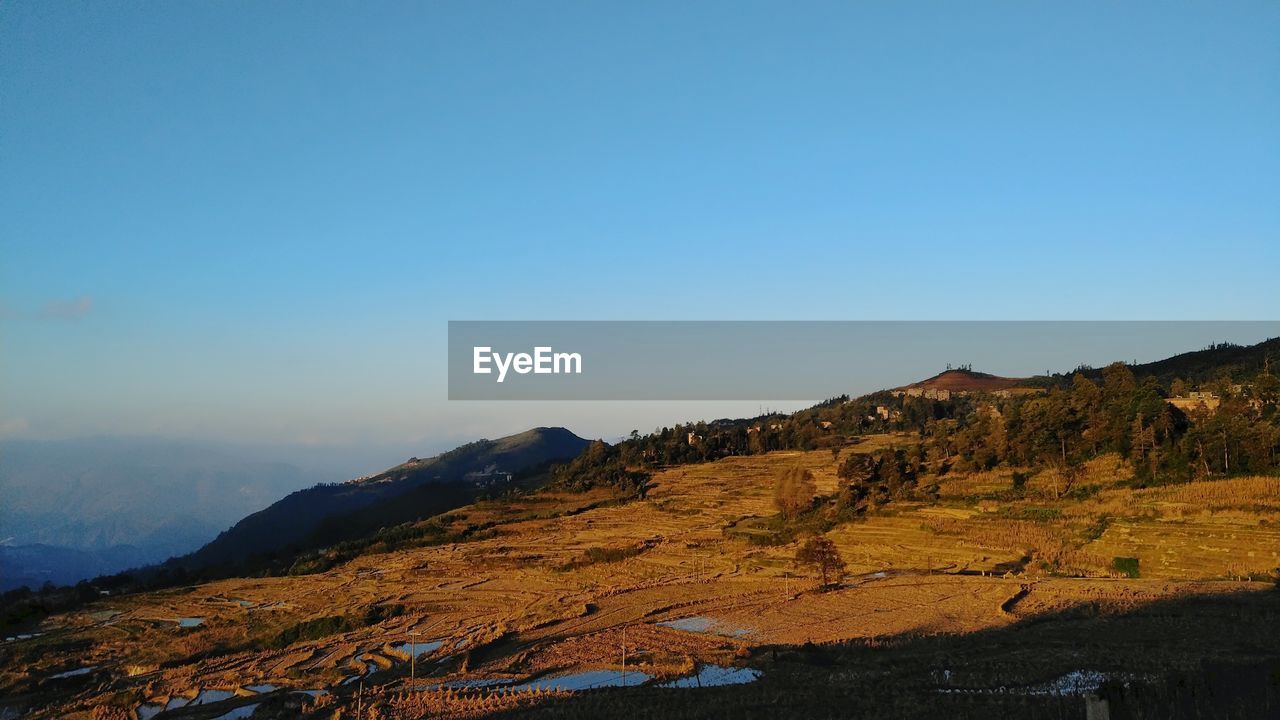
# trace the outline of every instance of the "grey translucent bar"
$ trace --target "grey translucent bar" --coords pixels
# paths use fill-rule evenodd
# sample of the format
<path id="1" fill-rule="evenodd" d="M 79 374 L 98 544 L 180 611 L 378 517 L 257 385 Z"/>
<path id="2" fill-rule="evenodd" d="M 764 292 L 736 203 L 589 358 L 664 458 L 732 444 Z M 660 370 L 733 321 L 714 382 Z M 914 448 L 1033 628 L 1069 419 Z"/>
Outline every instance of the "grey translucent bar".
<path id="1" fill-rule="evenodd" d="M 1069 371 L 1081 365 L 1100 367 L 1114 361 L 1145 363 L 1224 342 L 1247 345 L 1280 335 L 1279 321 L 574 321 L 449 321 L 448 383 L 450 400 L 746 400 L 757 401 L 812 400 L 900 387 L 935 375 L 952 366 L 1008 377 L 1023 377 Z"/>

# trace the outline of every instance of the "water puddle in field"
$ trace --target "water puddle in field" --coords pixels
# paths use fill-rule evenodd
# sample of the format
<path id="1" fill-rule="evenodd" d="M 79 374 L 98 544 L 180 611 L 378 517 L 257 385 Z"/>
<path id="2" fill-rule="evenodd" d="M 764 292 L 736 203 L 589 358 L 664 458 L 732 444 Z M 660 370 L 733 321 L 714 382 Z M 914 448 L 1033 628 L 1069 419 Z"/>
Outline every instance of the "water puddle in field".
<path id="1" fill-rule="evenodd" d="M 711 665 L 703 665 L 695 675 L 681 678 L 661 684 L 660 687 L 671 688 L 690 688 L 720 686 L 752 683 L 762 675 L 761 671 L 750 668 L 742 668 Z"/>
<path id="2" fill-rule="evenodd" d="M 45 633 L 26 633 L 5 637 L 5 642 L 13 642 L 31 639 L 42 636 Z"/>
<path id="3" fill-rule="evenodd" d="M 728 637 L 742 638 L 750 635 L 751 631 L 745 628 L 737 627 L 727 623 L 703 616 L 693 616 L 674 620 L 658 622 L 656 625 L 684 631 L 705 634 L 713 634 Z"/>
<path id="4" fill-rule="evenodd" d="M 302 694 L 307 695 L 313 698 L 317 698 L 328 694 L 328 691 L 323 689 L 303 689 L 299 690 L 290 691 L 296 694 Z"/>
<path id="5" fill-rule="evenodd" d="M 62 679 L 80 676 L 88 674 L 98 667 L 96 664 L 58 673 L 50 676 L 49 679 Z"/>
<path id="6" fill-rule="evenodd" d="M 273 692 L 278 689 L 277 686 L 270 684 L 259 684 L 257 685 L 250 685 L 244 686 L 246 689 L 251 691 L 256 694 L 261 694 Z"/>
<path id="7" fill-rule="evenodd" d="M 254 703 L 252 704 L 240 706 L 224 714 L 218 716 L 213 720 L 239 720 L 250 717 L 261 703 Z"/>
<path id="8" fill-rule="evenodd" d="M 190 703 L 192 699 L 180 696 L 173 696 L 169 700 L 165 705 L 163 709 L 167 710 L 184 707 Z"/>
<path id="9" fill-rule="evenodd" d="M 160 704 L 144 704 L 137 707 L 135 711 L 138 720 L 149 720 L 165 710 L 165 706 Z"/>
<path id="10" fill-rule="evenodd" d="M 418 657 L 431 653 L 443 646 L 443 641 L 430 641 L 432 642 L 414 643 L 405 642 L 391 645 L 393 649 L 406 655 L 413 655 L 415 652 Z"/>
<path id="11" fill-rule="evenodd" d="M 205 619 L 202 617 L 183 617 L 175 619 L 175 620 L 181 628 L 192 628 L 202 625 Z"/>
<path id="12" fill-rule="evenodd" d="M 615 670 L 595 670 L 542 678 L 511 687 L 516 691 L 522 691 L 538 689 L 567 691 L 572 692 L 597 688 L 616 687 L 634 687 L 649 681 L 652 677 L 642 672 L 623 672 Z"/>
<path id="13" fill-rule="evenodd" d="M 521 691 L 540 689 L 573 692 L 602 688 L 635 687 L 653 680 L 651 676 L 643 672 L 631 671 L 624 673 L 618 670 L 593 670 L 588 671 L 545 677 L 518 684 L 508 679 L 494 678 L 463 679 L 422 686 L 422 689 L 433 690 L 442 688 L 457 689 L 481 689 L 488 688 Z M 659 687 L 674 688 L 689 688 L 722 686 L 751 683 L 764 674 L 756 669 L 708 665 L 703 665 L 696 674 L 662 683 Z"/>
<path id="14" fill-rule="evenodd" d="M 188 707 L 209 704 L 223 701 L 235 697 L 235 693 L 231 691 L 216 689 L 207 689 L 202 691 L 187 705 Z"/>
<path id="15" fill-rule="evenodd" d="M 424 686 L 425 689 L 432 690 L 443 688 L 450 689 L 473 689 L 497 687 L 511 684 L 513 681 L 506 679 L 484 679 L 463 679 L 450 681 L 443 683 Z"/>
<path id="16" fill-rule="evenodd" d="M 1066 673 L 1053 680 L 1032 685 L 1026 685 L 991 687 L 941 687 L 938 692 L 960 694 L 999 694 L 1022 695 L 1079 696 L 1096 693 L 1104 684 L 1113 681 L 1120 681 L 1126 684 L 1135 679 L 1135 675 L 1087 670 L 1075 670 Z M 950 670 L 940 671 L 945 682 L 949 683 L 952 675 Z"/>
<path id="17" fill-rule="evenodd" d="M 1096 692 L 1101 686 L 1114 678 L 1112 674 L 1097 671 L 1083 670 L 1075 670 L 1067 673 L 1052 681 L 1031 687 L 1026 692 L 1035 695 L 1079 695 Z"/>
<path id="18" fill-rule="evenodd" d="M 381 670 L 381 667 L 375 662 L 371 660 L 367 654 L 362 653 L 354 658 L 358 662 L 362 662 L 365 666 L 365 670 L 360 674 L 349 677 L 343 680 L 340 684 L 347 685 L 368 677 L 370 675 Z"/>

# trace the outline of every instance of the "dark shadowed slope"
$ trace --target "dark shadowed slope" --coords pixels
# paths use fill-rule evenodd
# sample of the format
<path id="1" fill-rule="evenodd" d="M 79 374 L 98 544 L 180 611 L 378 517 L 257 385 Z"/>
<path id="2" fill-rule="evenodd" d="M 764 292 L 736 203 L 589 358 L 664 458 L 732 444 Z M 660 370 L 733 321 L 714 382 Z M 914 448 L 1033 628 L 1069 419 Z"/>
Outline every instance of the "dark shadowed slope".
<path id="1" fill-rule="evenodd" d="M 1176 378 L 1195 383 L 1210 382 L 1228 375 L 1238 382 L 1250 380 L 1269 363 L 1273 370 L 1280 361 L 1280 336 L 1249 346 L 1223 344 L 1197 351 L 1184 353 L 1162 360 L 1133 366 L 1134 373 L 1139 376 L 1152 376 L 1163 382 L 1168 382 Z"/>
<path id="2" fill-rule="evenodd" d="M 482 440 L 464 445 L 432 458 L 411 460 L 378 474 L 339 484 L 321 485 L 293 493 L 261 511 L 248 516 L 201 549 L 175 562 L 191 570 L 216 566 L 243 566 L 255 559 L 266 559 L 356 536 L 371 529 L 441 512 L 468 502 L 482 494 L 507 487 L 512 475 L 553 460 L 569 459 L 579 454 L 588 442 L 565 429 L 541 427 L 497 440 Z"/>

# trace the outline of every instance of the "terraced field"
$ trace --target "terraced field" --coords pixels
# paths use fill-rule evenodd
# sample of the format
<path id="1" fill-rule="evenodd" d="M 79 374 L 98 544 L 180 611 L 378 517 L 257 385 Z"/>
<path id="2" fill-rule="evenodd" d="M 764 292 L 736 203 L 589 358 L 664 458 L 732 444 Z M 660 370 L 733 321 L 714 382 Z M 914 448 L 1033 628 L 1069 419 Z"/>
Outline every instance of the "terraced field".
<path id="1" fill-rule="evenodd" d="M 450 515 L 448 523 L 492 528 L 478 540 L 362 556 L 322 574 L 229 580 L 92 603 L 85 611 L 48 618 L 36 637 L 4 643 L 0 687 L 8 711 L 31 710 L 34 717 L 216 717 L 251 706 L 261 717 L 373 709 L 386 717 L 416 717 L 423 713 L 459 717 L 574 706 L 576 695 L 544 688 L 574 684 L 573 673 L 594 673 L 592 682 L 628 686 L 645 681 L 653 693 L 703 692 L 655 687 L 705 668 L 754 667 L 772 678 L 780 649 L 855 642 L 864 647 L 898 647 L 911 639 L 1009 631 L 1029 621 L 1087 609 L 1091 614 L 1123 613 L 1180 597 L 1250 595 L 1271 587 L 1265 575 L 1280 564 L 1280 511 L 1266 477 L 1142 491 L 1123 488 L 1124 467 L 1104 458 L 1089 469 L 1092 489 L 1076 498 L 1055 498 L 1053 478 L 1033 475 L 1016 494 L 1008 473 L 940 477 L 940 498 L 893 503 L 828 531 L 850 570 L 840 587 L 822 592 L 810 572 L 794 565 L 795 543 L 770 544 L 726 530 L 748 519 L 773 517 L 773 478 L 784 468 L 799 464 L 814 472 L 819 495 L 837 490 L 836 461 L 824 451 L 734 458 L 658 472 L 645 499 L 619 503 L 603 490 L 578 495 L 549 493 L 473 505 Z M 1138 578 L 1118 571 L 1116 557 L 1138 558 Z M 520 691 L 495 691 L 503 684 L 532 683 Z M 884 446 L 895 440 L 886 435 L 869 441 Z"/>

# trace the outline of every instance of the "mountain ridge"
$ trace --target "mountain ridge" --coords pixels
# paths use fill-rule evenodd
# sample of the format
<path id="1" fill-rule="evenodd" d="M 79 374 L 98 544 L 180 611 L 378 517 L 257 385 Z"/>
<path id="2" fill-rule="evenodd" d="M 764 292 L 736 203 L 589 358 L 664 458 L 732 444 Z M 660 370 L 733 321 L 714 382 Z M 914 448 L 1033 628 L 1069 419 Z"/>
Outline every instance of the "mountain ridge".
<path id="1" fill-rule="evenodd" d="M 557 460 L 570 460 L 590 443 L 564 428 L 543 426 L 493 440 L 476 440 L 427 459 L 415 458 L 372 475 L 295 491 L 260 511 L 248 515 L 197 551 L 169 561 L 164 565 L 194 571 L 217 566 L 240 566 L 247 562 L 277 562 L 299 551 L 349 538 L 408 517 L 431 515 L 468 503 L 486 492 L 507 487 L 517 473 Z"/>

